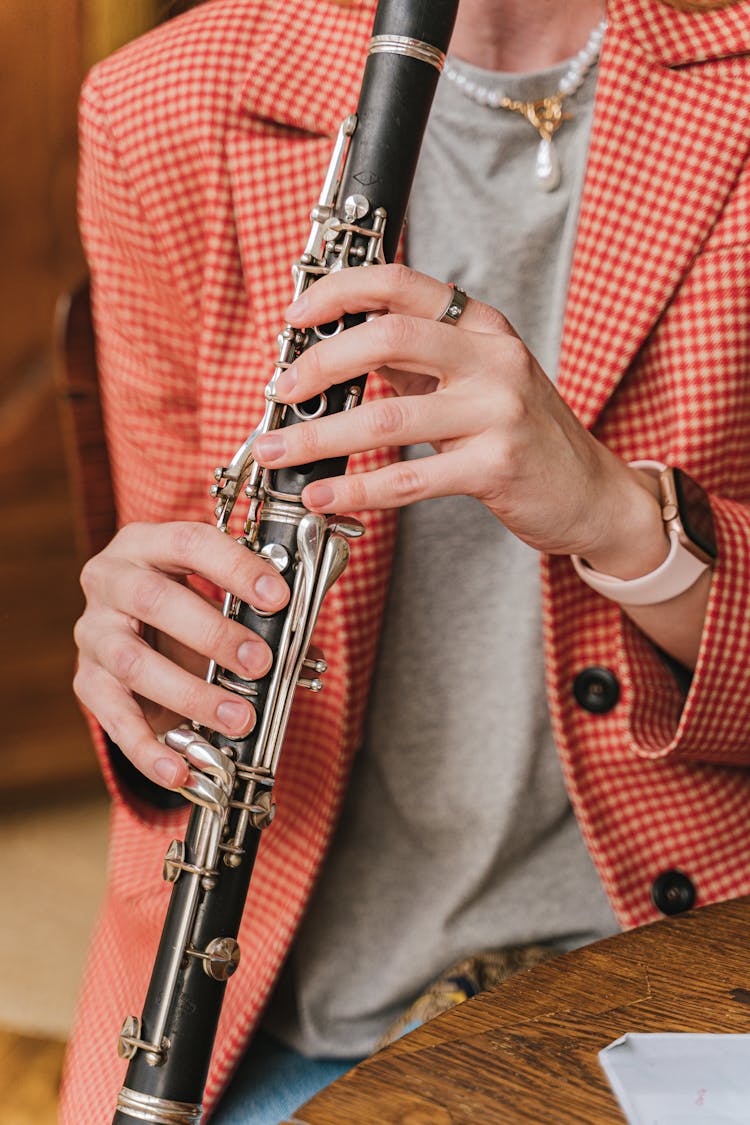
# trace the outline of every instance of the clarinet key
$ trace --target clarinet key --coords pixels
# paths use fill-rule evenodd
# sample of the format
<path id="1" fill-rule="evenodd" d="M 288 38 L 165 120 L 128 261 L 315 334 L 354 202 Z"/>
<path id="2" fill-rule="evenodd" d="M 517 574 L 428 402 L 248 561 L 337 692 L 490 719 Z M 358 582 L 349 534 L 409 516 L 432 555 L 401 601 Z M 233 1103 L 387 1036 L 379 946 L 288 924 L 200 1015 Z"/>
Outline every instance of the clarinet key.
<path id="1" fill-rule="evenodd" d="M 227 937 L 213 939 L 203 952 L 189 947 L 186 952 L 191 956 L 201 959 L 203 963 L 203 967 L 205 974 L 217 981 L 226 981 L 231 977 L 239 966 L 240 958 L 240 946 L 235 939 Z"/>
<path id="2" fill-rule="evenodd" d="M 185 849 L 184 842 L 178 839 L 174 839 L 170 844 L 164 859 L 162 872 L 164 880 L 170 883 L 175 883 L 179 877 L 183 868 L 185 861 Z"/>

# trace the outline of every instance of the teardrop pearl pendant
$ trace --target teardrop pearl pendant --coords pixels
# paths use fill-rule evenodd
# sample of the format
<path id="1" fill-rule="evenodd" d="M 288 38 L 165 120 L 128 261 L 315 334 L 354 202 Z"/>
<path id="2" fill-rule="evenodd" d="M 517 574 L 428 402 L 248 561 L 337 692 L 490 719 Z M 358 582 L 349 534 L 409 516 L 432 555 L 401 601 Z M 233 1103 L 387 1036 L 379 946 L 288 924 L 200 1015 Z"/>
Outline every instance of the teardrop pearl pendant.
<path id="1" fill-rule="evenodd" d="M 561 180 L 561 171 L 560 160 L 552 139 L 541 139 L 538 145 L 535 164 L 535 182 L 544 192 L 549 193 L 554 191 L 559 187 Z"/>

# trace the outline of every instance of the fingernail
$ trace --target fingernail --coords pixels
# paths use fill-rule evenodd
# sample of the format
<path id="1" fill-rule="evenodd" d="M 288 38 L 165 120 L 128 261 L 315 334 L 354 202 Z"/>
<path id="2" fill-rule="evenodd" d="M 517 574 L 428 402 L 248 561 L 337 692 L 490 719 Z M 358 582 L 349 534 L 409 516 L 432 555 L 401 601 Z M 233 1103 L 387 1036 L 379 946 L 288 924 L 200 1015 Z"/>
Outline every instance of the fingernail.
<path id="1" fill-rule="evenodd" d="M 255 591 L 266 604 L 275 605 L 282 603 L 286 595 L 287 589 L 286 584 L 280 579 L 275 578 L 270 575 L 264 575 L 255 582 Z"/>
<path id="2" fill-rule="evenodd" d="M 253 444 L 253 451 L 257 454 L 264 460 L 274 460 L 283 455 L 285 451 L 286 445 L 284 438 L 276 433 L 271 433 L 257 438 Z"/>
<path id="3" fill-rule="evenodd" d="M 238 647 L 238 658 L 244 669 L 254 675 L 261 675 L 266 671 L 269 663 L 269 652 L 267 646 L 257 641 L 245 641 Z"/>
<path id="4" fill-rule="evenodd" d="M 281 396 L 292 393 L 298 382 L 298 372 L 292 368 L 290 368 L 279 375 L 276 381 L 276 391 Z"/>
<path id="5" fill-rule="evenodd" d="M 251 716 L 250 709 L 245 705 L 241 703 L 227 702 L 222 702 L 217 709 L 217 714 L 222 724 L 232 730 L 244 730 L 249 724 L 251 720 Z"/>
<path id="6" fill-rule="evenodd" d="M 308 502 L 312 507 L 326 509 L 328 505 L 332 504 L 334 500 L 334 494 L 333 490 L 330 486 L 323 484 L 313 484 L 306 489 L 306 498 Z"/>
<path id="7" fill-rule="evenodd" d="M 291 322 L 303 316 L 309 304 L 309 300 L 307 295 L 303 293 L 285 309 L 283 314 L 286 320 Z"/>
<path id="8" fill-rule="evenodd" d="M 154 772 L 162 783 L 170 787 L 175 787 L 183 782 L 186 778 L 186 768 L 183 763 L 178 762 L 171 758 L 158 758 L 154 765 Z"/>

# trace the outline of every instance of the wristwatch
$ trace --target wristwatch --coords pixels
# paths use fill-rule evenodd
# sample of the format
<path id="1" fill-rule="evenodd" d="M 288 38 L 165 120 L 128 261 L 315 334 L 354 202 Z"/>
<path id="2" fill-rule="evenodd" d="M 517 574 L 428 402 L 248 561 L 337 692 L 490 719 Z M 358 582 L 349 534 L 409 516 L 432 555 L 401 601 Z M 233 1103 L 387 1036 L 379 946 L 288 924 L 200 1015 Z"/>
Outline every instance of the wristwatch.
<path id="1" fill-rule="evenodd" d="M 605 597 L 623 605 L 639 606 L 657 604 L 672 599 L 690 588 L 713 563 L 717 555 L 714 521 L 709 499 L 704 489 L 683 471 L 655 461 L 641 460 L 629 462 L 629 467 L 646 472 L 658 479 L 662 518 L 671 545 L 667 558 L 655 570 L 635 579 L 625 580 L 597 572 L 578 556 L 571 556 L 575 571 L 585 583 Z"/>

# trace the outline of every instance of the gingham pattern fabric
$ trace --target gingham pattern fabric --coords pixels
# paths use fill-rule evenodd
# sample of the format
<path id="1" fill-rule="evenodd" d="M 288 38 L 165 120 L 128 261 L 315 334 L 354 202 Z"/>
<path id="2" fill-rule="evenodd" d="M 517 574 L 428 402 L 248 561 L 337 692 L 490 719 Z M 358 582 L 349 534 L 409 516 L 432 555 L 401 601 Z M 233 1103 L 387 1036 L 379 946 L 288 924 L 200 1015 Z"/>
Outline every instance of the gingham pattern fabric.
<path id="1" fill-rule="evenodd" d="M 676 12 L 654 0 L 611 0 L 558 383 L 574 410 L 623 458 L 649 457 L 681 465 L 711 490 L 721 547 L 698 667 L 686 702 L 652 647 L 613 606 L 582 585 L 564 557 L 543 562 L 549 701 L 566 780 L 589 847 L 624 926 L 654 919 L 649 887 L 659 872 L 676 867 L 691 875 L 700 904 L 750 891 L 749 837 L 750 621 L 745 609 L 750 579 L 748 332 L 750 73 L 750 4 L 706 14 Z M 303 247 L 336 127 L 354 105 L 375 3 L 340 9 L 320 0 L 215 0 L 125 49 L 92 72 L 82 96 L 81 224 L 93 275 L 103 396 L 120 520 L 208 519 L 207 489 L 215 465 L 225 462 L 259 417 L 283 307 L 290 295 L 289 266 Z M 243 964 L 228 988 L 206 1095 L 210 1110 L 242 1052 L 283 960 L 332 831 L 362 720 L 395 531 L 392 514 L 375 514 L 345 576 L 330 595 L 316 639 L 330 661 L 325 693 L 298 699 L 278 781 L 279 817 L 264 837 L 241 935 Z M 140 1012 L 169 891 L 159 878 L 163 854 L 185 818 L 135 806 L 103 762 L 114 801 L 109 887 L 91 950 L 63 1088 L 62 1125 L 103 1125 L 125 1072 L 114 1045 L 124 1015 Z M 622 701 L 609 714 L 593 715 L 577 706 L 570 687 L 577 672 L 596 663 L 614 669 L 622 686 Z M 387 450 L 353 459 L 353 471 L 396 457 Z M 374 378 L 367 393 L 385 393 Z"/>

